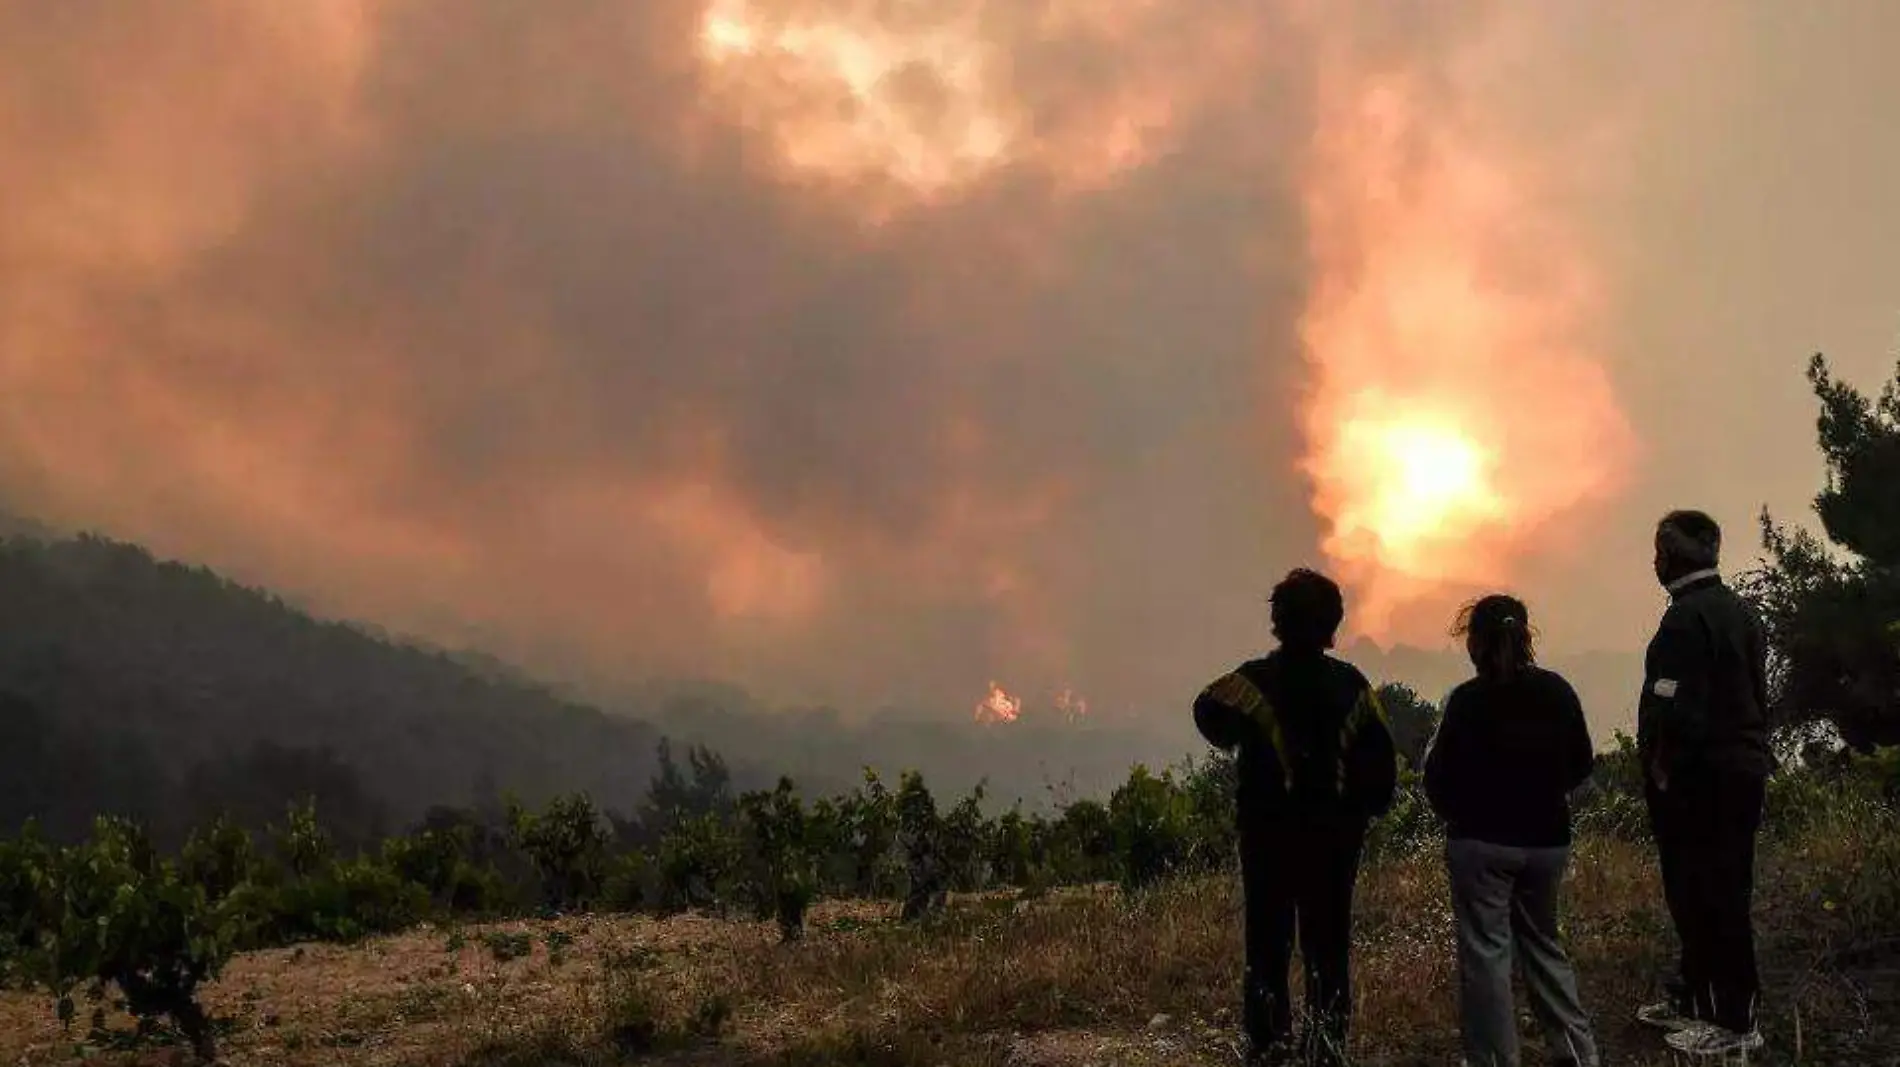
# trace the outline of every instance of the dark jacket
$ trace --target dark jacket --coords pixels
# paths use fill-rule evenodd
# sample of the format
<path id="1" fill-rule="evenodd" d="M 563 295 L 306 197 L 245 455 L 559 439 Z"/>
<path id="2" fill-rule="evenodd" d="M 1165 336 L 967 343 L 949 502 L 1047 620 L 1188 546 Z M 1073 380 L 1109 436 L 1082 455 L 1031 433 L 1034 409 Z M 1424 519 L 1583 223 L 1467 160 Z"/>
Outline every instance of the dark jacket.
<path id="1" fill-rule="evenodd" d="M 1397 758 L 1386 716 L 1371 686 L 1356 668 L 1321 652 L 1297 653 L 1280 650 L 1242 665 L 1209 685 L 1194 702 L 1194 717 L 1199 731 L 1214 747 L 1236 752 L 1238 814 L 1242 823 L 1288 815 L 1374 817 L 1390 808 L 1396 784 Z"/>
<path id="2" fill-rule="evenodd" d="M 1581 704 L 1572 686 L 1559 674 L 1531 666 L 1509 680 L 1475 678 L 1457 687 L 1447 699 L 1441 723 L 1424 760 L 1425 787 L 1432 807 L 1446 821 L 1448 837 L 1526 848 L 1563 847 L 1571 842 L 1569 794 L 1587 779 L 1594 766 L 1594 750 Z"/>
<path id="3" fill-rule="evenodd" d="M 1647 650 L 1644 685 L 1638 707 L 1638 743 L 1644 766 L 1652 774 L 1660 768 L 1671 780 L 1700 773 L 1726 772 L 1765 777 L 1774 766 L 1768 735 L 1766 681 L 1766 644 L 1763 629 L 1752 607 L 1717 577 L 1711 574 L 1677 589 Z"/>

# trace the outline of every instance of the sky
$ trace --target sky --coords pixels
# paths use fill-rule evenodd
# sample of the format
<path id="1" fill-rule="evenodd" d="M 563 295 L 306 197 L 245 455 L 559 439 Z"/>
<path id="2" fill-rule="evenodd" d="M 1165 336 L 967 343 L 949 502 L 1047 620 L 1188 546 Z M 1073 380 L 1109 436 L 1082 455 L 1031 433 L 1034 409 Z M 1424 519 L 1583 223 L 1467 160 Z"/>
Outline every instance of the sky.
<path id="1" fill-rule="evenodd" d="M 1314 0 L 304 0 L 0 0 L 0 510 L 112 534 L 274 589 L 320 613 L 492 651 L 553 677 L 603 685 L 679 675 L 720 679 L 779 702 L 969 709 L 997 682 L 1033 701 L 1081 693 L 1094 709 L 1157 715 L 1266 642 L 1263 595 L 1290 566 L 1322 566 L 1347 585 L 1350 638 L 1439 647 L 1458 602 L 1495 587 L 1521 594 L 1552 651 L 1640 649 L 1660 607 L 1647 549 L 1654 518 L 1673 506 L 1706 507 L 1729 527 L 1731 562 L 1753 558 L 1758 510 L 1801 519 L 1821 479 L 1804 360 L 1821 350 L 1848 381 L 1877 388 L 1900 353 L 1900 126 L 1881 102 L 1900 99 L 1900 7 L 1877 0 L 1638 3 Z"/>

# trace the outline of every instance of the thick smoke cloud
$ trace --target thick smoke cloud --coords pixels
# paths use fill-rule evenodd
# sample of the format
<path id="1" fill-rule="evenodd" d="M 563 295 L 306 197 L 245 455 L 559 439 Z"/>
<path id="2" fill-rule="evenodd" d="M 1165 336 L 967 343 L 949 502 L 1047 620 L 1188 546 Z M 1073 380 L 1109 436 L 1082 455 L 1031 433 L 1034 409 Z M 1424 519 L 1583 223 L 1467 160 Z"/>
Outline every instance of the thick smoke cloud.
<path id="1" fill-rule="evenodd" d="M 1747 47 L 1774 47 L 1727 15 L 1723 34 L 1677 15 L 1637 45 L 1612 13 L 1507 18 L 1491 5 L 936 2 L 916 5 L 472 0 L 289 4 L 0 1 L 0 499 L 8 509 L 108 531 L 284 590 L 326 613 L 359 616 L 596 680 L 699 673 L 787 699 L 965 708 L 992 677 L 1032 690 L 1077 685 L 1098 709 L 1153 707 L 1260 639 L 1259 597 L 1277 570 L 1321 558 L 1297 409 L 1312 381 L 1299 326 L 1316 282 L 1309 240 L 1310 160 L 1327 77 L 1403 74 L 1431 114 L 1485 123 L 1535 165 L 1596 168 L 1577 136 L 1537 139 L 1580 115 L 1617 127 L 1629 157 L 1605 179 L 1640 184 L 1651 144 L 1629 86 L 1670 91 L 1681 48 L 1707 41 L 1730 94 L 1748 83 Z M 1618 291 L 1654 263 L 1619 240 L 1661 210 L 1581 181 L 1547 204 L 1587 232 L 1566 250 L 1608 275 L 1599 352 L 1616 397 L 1665 463 L 1679 414 L 1630 393 L 1657 382 L 1641 347 L 1710 312 L 1723 294 Z M 1516 544 L 1512 574 L 1579 605 L 1563 639 L 1623 645 L 1648 608 L 1640 578 L 1593 579 L 1620 561 L 1551 560 Z M 1798 357 L 1823 338 L 1796 331 L 1758 358 L 1798 412 Z M 1761 492 L 1733 481 L 1710 494 L 1743 524 Z M 1588 512 L 1607 531 L 1661 500 L 1636 472 L 1631 513 Z M 1723 367 L 1733 331 L 1692 346 L 1697 367 Z M 1705 215 L 1712 234 L 1744 216 L 1719 193 Z M 1798 413 L 1777 449 L 1804 450 Z M 1802 465 L 1773 488 L 1806 492 Z"/>

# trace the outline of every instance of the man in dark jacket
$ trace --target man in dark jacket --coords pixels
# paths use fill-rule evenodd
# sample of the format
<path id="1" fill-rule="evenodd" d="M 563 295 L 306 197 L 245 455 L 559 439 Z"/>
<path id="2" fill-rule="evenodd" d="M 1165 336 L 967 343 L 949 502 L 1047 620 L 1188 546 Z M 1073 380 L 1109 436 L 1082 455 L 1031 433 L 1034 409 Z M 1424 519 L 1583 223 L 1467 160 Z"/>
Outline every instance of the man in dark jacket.
<path id="1" fill-rule="evenodd" d="M 1655 538 L 1655 571 L 1672 600 L 1647 651 L 1644 686 L 1638 708 L 1638 743 L 1667 902 L 1681 943 L 1680 975 L 1665 1001 L 1641 1009 L 1640 1020 L 1670 1031 L 1669 1046 L 1687 1054 L 1721 1057 L 1761 1047 L 1756 1015 L 1759 986 L 1751 917 L 1756 839 L 1761 820 L 1766 779 L 1774 765 L 1768 739 L 1765 636 L 1752 607 L 1723 582 L 1717 570 L 1722 532 L 1714 519 L 1698 511 L 1677 511 L 1661 520 Z"/>
<path id="2" fill-rule="evenodd" d="M 1384 713 L 1372 688 L 1358 669 L 1328 655 L 1344 614 L 1339 586 L 1316 572 L 1299 568 L 1271 593 L 1271 614 L 1278 650 L 1244 664 L 1207 686 L 1194 703 L 1195 724 L 1212 746 L 1236 753 L 1238 818 L 1245 911 L 1244 1020 L 1255 1063 L 1291 1056 L 1292 1020 L 1288 978 L 1296 924 L 1305 964 L 1308 1017 L 1302 1063 L 1341 1061 L 1351 1008 L 1349 960 L 1352 898 L 1368 823 L 1391 806 L 1397 777 L 1396 752 Z"/>

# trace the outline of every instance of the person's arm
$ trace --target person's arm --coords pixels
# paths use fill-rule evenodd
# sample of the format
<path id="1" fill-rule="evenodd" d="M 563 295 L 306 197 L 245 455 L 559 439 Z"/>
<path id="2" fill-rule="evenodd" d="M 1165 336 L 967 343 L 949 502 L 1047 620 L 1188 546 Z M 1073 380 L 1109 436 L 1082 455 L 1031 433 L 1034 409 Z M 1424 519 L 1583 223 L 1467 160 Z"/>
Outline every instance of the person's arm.
<path id="1" fill-rule="evenodd" d="M 1709 734 L 1714 650 L 1707 630 L 1699 618 L 1687 611 L 1673 610 L 1665 614 L 1652 647 L 1651 668 L 1642 700 L 1655 720 L 1657 740 L 1665 770 L 1671 753 L 1700 746 Z"/>
<path id="2" fill-rule="evenodd" d="M 1461 784 L 1466 781 L 1466 746 L 1464 722 L 1466 717 L 1456 691 L 1445 700 L 1438 728 L 1426 752 L 1423 770 L 1425 788 L 1428 801 L 1440 818 L 1449 822 L 1459 807 Z"/>
<path id="3" fill-rule="evenodd" d="M 1594 769 L 1596 756 L 1586 717 L 1579 698 L 1573 687 L 1566 680 L 1558 679 L 1558 720 L 1562 734 L 1562 778 L 1566 792 L 1573 791 L 1587 781 Z"/>
<path id="4" fill-rule="evenodd" d="M 1398 769 L 1398 753 L 1382 703 L 1371 686 L 1363 683 L 1347 722 L 1342 755 L 1346 762 L 1347 788 L 1356 808 L 1366 815 L 1376 817 L 1390 810 L 1396 792 Z"/>
<path id="5" fill-rule="evenodd" d="M 1197 697 L 1192 708 L 1197 729 L 1209 744 L 1224 751 L 1230 751 L 1246 739 L 1250 729 L 1250 717 L 1264 701 L 1259 691 L 1238 672 L 1232 672 L 1209 684 Z"/>

